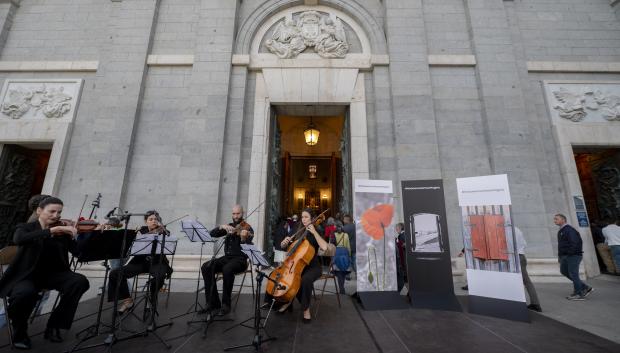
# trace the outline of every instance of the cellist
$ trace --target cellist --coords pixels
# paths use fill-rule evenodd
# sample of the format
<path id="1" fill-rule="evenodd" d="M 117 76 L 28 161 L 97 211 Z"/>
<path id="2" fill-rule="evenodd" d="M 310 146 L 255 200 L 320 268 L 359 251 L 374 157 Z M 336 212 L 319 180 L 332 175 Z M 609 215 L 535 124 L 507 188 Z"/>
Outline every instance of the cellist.
<path id="1" fill-rule="evenodd" d="M 320 248 L 323 252 L 327 251 L 328 244 L 325 240 L 319 233 L 312 223 L 313 217 L 313 211 L 309 208 L 305 208 L 301 214 L 301 222 L 298 229 L 305 228 L 306 235 L 306 240 L 314 247 L 315 251 L 314 257 L 304 269 L 301 278 L 301 284 L 296 296 L 300 303 L 303 311 L 303 323 L 311 323 L 311 316 L 310 305 L 314 282 L 321 276 L 322 268 L 318 256 Z M 284 238 L 280 245 L 284 249 L 288 248 L 294 240 L 292 235 Z M 279 308 L 278 312 L 282 313 L 292 309 L 292 302 L 288 302 Z"/>

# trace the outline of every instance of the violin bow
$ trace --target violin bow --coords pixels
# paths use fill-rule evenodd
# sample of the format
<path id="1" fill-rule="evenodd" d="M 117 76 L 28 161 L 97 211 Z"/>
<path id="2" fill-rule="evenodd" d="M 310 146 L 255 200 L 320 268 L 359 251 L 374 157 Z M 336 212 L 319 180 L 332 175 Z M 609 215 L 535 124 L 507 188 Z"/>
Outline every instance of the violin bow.
<path id="1" fill-rule="evenodd" d="M 182 219 L 189 216 L 189 214 L 185 214 L 187 215 L 184 215 L 173 220 L 163 225 L 163 227 L 165 227 L 170 224 Z"/>
<path id="2" fill-rule="evenodd" d="M 249 212 L 247 216 L 244 217 L 244 219 L 247 219 L 255 212 L 264 204 L 265 200 L 261 201 L 257 207 L 250 212 Z"/>
<path id="3" fill-rule="evenodd" d="M 317 219 L 329 211 L 330 210 L 329 208 L 327 209 L 318 215 L 314 217 L 311 221 L 311 224 L 315 224 L 313 223 L 316 222 Z M 292 236 L 292 239 L 296 239 L 300 234 L 304 234 L 301 232 L 306 230 L 306 228 L 304 227 L 299 229 L 298 229 L 296 233 Z"/>

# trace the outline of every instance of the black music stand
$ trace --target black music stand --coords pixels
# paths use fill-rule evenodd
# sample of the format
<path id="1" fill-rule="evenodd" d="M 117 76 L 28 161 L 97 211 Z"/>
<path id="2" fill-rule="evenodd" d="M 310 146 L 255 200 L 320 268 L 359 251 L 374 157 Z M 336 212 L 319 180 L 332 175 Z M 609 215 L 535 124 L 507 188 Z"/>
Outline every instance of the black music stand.
<path id="1" fill-rule="evenodd" d="M 101 322 L 106 288 L 110 270 L 109 259 L 123 258 L 127 256 L 127 249 L 123 249 L 123 244 L 126 236 L 131 242 L 136 236 L 136 230 L 127 230 L 126 234 L 122 229 L 120 230 L 112 230 L 96 231 L 80 234 L 77 240 L 78 253 L 77 258 L 78 262 L 104 261 L 103 265 L 105 269 L 104 281 L 102 286 L 96 320 L 95 323 L 80 331 L 75 335 L 78 337 L 83 333 L 87 333 L 69 352 L 73 352 L 91 348 L 87 347 L 78 348 L 81 344 L 91 339 L 100 335 L 100 329 L 101 325 L 112 327 Z"/>
<path id="2" fill-rule="evenodd" d="M 176 251 L 177 239 L 175 237 L 164 234 L 152 234 L 139 234 L 135 240 L 130 251 L 130 255 L 134 256 L 139 255 L 150 255 L 150 260 L 149 269 L 153 268 L 155 256 L 158 256 L 159 265 L 161 264 L 163 256 L 168 255 L 174 255 Z M 155 316 L 159 316 L 157 308 L 159 291 L 156 291 L 152 297 L 148 294 L 151 294 L 148 290 L 146 294 L 132 306 L 135 308 L 139 306 L 140 302 L 145 301 L 142 321 L 145 321 L 148 313 L 152 322 L 151 322 L 148 329 L 151 330 L 171 325 L 172 323 L 166 324 L 159 326 L 153 321 Z M 152 271 L 149 270 L 149 277 L 146 286 L 151 283 L 156 283 L 156 278 L 152 275 Z"/>
<path id="3" fill-rule="evenodd" d="M 256 268 L 256 279 L 254 309 L 254 316 L 226 329 L 224 332 L 227 332 L 235 327 L 240 326 L 253 329 L 254 333 L 253 339 L 251 343 L 247 344 L 228 347 L 223 350 L 227 351 L 250 347 L 254 347 L 255 351 L 260 351 L 262 343 L 269 341 L 276 340 L 277 338 L 268 334 L 266 330 L 266 326 L 269 314 L 265 317 L 262 317 L 261 310 L 261 302 L 260 298 L 261 292 L 262 279 L 265 278 L 270 281 L 274 282 L 277 287 L 279 284 L 264 273 L 260 271 L 260 266 L 266 267 L 270 266 L 269 262 L 262 256 L 261 251 L 256 248 L 253 244 L 241 244 L 242 250 L 248 257 L 252 263 Z M 245 325 L 248 321 L 253 320 L 253 326 Z M 260 334 L 262 329 L 267 337 L 265 338 Z"/>
<path id="4" fill-rule="evenodd" d="M 204 246 L 208 242 L 215 242 L 215 240 L 211 237 L 209 232 L 204 225 L 197 221 L 191 220 L 185 220 L 181 222 L 182 230 L 191 242 L 201 242 L 200 253 L 200 265 L 202 265 L 203 253 Z M 199 312 L 206 309 L 199 303 L 198 297 L 200 292 L 200 285 L 201 271 L 199 265 L 197 273 L 195 297 L 194 304 L 189 306 L 185 313 L 173 317 L 170 319 L 175 319 L 187 315 Z M 197 308 L 200 307 L 200 310 Z"/>
<path id="5" fill-rule="evenodd" d="M 192 320 L 187 321 L 187 325 L 189 325 L 197 323 L 204 324 L 204 328 L 202 338 L 206 338 L 208 329 L 211 323 L 216 322 L 234 321 L 231 319 L 226 318 L 222 319 L 218 319 L 214 318 L 215 314 L 209 311 L 208 308 L 205 308 L 206 314 L 205 319 L 201 320 L 193 320 L 194 316 L 193 315 Z M 223 240 L 219 245 L 216 250 L 211 257 L 210 263 L 215 260 L 217 255 L 224 245 L 225 243 Z M 213 290 L 213 286 L 217 285 L 215 279 L 211 283 L 211 287 L 208 291 L 208 296 L 212 295 Z M 211 266 L 212 276 L 214 277 L 213 270 L 214 272 L 214 266 Z M 208 236 L 211 238 L 210 242 L 215 243 L 216 240 Z M 197 289 L 196 296 L 200 291 L 200 289 Z M 207 307 L 209 304 L 210 303 L 205 303 Z M 206 293 L 207 289 L 204 288 Z M 194 313 L 194 314 L 199 311 L 195 311 Z M 197 287 L 199 283 L 198 281 Z M 199 270 L 200 273 L 200 267 Z M 198 279 L 199 282 L 199 276 Z M 197 301 L 197 295 L 196 298 Z"/>

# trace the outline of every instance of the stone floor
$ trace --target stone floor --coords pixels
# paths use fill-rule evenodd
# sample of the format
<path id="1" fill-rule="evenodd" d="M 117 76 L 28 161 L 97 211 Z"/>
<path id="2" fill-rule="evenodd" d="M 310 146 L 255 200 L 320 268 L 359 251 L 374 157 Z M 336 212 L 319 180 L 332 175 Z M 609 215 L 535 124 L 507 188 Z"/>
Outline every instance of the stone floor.
<path id="1" fill-rule="evenodd" d="M 292 314 L 278 315 L 272 314 L 268 321 L 268 332 L 278 336 L 278 341 L 264 343 L 265 351 L 272 352 L 434 352 L 620 352 L 620 283 L 620 277 L 600 276 L 587 282 L 596 289 L 585 302 L 572 302 L 565 299 L 571 288 L 569 283 L 549 284 L 537 283 L 536 287 L 544 310 L 543 314 L 531 313 L 532 322 L 528 324 L 464 313 L 411 309 L 399 311 L 365 311 L 350 297 L 344 297 L 340 310 L 334 295 L 328 294 L 312 324 L 303 325 L 298 307 Z M 147 349 L 151 352 L 167 352 L 221 351 L 227 346 L 252 342 L 252 331 L 246 328 L 236 328 L 228 332 L 223 332 L 230 322 L 215 322 L 209 328 L 207 338 L 203 340 L 199 325 L 187 325 L 188 316 L 175 319 L 172 327 L 156 331 L 173 346 L 169 351 L 151 335 L 119 343 L 112 347 L 114 352 L 130 352 Z M 184 312 L 194 301 L 195 281 L 180 280 L 174 282 L 168 308 L 162 309 L 160 322 Z M 99 281 L 92 278 L 91 287 L 79 309 L 78 318 L 95 311 L 98 300 L 96 293 Z M 245 288 L 235 312 L 230 317 L 237 322 L 252 315 L 250 288 Z M 39 336 L 34 336 L 34 352 L 62 352 L 76 342 L 71 340 L 60 346 L 48 344 Z M 76 322 L 69 336 L 93 322 L 96 317 L 90 316 Z M 134 317 L 128 317 L 124 328 L 139 331 L 143 325 Z M 30 331 L 33 335 L 41 331 L 45 321 L 45 316 L 36 319 Z M 455 283 L 455 291 L 466 308 L 466 292 L 461 290 L 462 283 Z M 355 281 L 347 281 L 346 288 L 350 294 L 355 290 Z M 0 332 L 0 345 L 7 343 L 6 329 Z M 86 350 L 91 353 L 105 351 L 106 347 Z M 105 336 L 101 336 L 86 343 L 100 343 Z M 106 310 L 105 316 L 108 323 L 110 310 Z M 333 284 L 329 283 L 328 290 L 333 289 Z"/>

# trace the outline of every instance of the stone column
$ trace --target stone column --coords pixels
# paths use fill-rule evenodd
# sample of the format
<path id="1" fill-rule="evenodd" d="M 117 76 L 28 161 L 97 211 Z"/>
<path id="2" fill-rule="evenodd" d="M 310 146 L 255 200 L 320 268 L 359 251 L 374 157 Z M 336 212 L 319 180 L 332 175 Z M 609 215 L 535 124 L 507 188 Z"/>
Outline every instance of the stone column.
<path id="1" fill-rule="evenodd" d="M 21 0 L 0 0 L 0 53 L 2 52 L 12 25 L 14 15 L 18 8 Z"/>
<path id="2" fill-rule="evenodd" d="M 386 31 L 390 60 L 389 75 L 390 73 L 391 102 L 393 123 L 392 131 L 386 130 L 385 117 L 380 113 L 387 97 L 380 98 L 381 84 L 375 83 L 377 111 L 377 141 L 394 140 L 396 163 L 396 181 L 415 179 L 433 179 L 441 177 L 441 173 L 435 117 L 433 107 L 425 28 L 421 0 L 386 0 Z M 388 174 L 382 170 L 384 166 L 379 157 L 380 176 Z M 375 79 L 381 79 L 380 68 L 376 68 Z M 383 155 L 383 147 L 379 145 L 378 155 Z M 395 184 L 395 190 L 399 190 L 401 185 Z"/>
<path id="3" fill-rule="evenodd" d="M 528 248 L 531 257 L 548 257 L 553 253 L 555 234 L 550 234 L 548 226 L 552 221 L 553 210 L 546 212 L 538 168 L 537 153 L 544 153 L 537 142 L 536 125 L 530 121 L 524 100 L 522 84 L 519 75 L 519 68 L 506 7 L 502 0 L 466 0 L 465 4 L 471 32 L 473 48 L 477 60 L 476 75 L 481 100 L 483 121 L 489 145 L 491 170 L 495 174 L 508 173 L 515 222 L 528 236 L 529 241 Z M 587 254 L 591 249 L 589 235 L 584 234 L 584 248 Z M 586 268 L 591 274 L 592 265 L 588 259 Z M 567 209 L 566 205 L 557 205 L 558 210 Z"/>
<path id="4" fill-rule="evenodd" d="M 198 211 L 198 215 L 205 224 L 215 224 L 216 220 L 220 222 L 230 219 L 230 210 L 221 215 L 217 214 L 219 196 L 231 197 L 228 190 L 221 196 L 221 182 L 224 168 L 229 169 L 228 162 L 235 164 L 232 160 L 224 163 L 224 149 L 227 133 L 234 133 L 242 116 L 233 111 L 234 121 L 227 132 L 227 115 L 228 115 L 232 52 L 235 39 L 235 21 L 238 4 L 237 0 L 201 0 L 197 25 L 194 61 L 189 92 L 186 104 L 184 122 L 191 135 L 184 138 L 180 142 L 183 153 L 181 166 L 185 171 L 201 173 L 203 181 L 193 186 L 188 198 L 192 203 L 192 208 Z M 237 201 L 236 197 L 230 200 L 222 200 L 223 203 L 230 206 Z M 235 147 L 229 146 L 226 148 L 239 148 L 238 143 L 230 141 Z M 238 154 L 234 158 L 240 158 Z"/>
<path id="5" fill-rule="evenodd" d="M 147 69 L 146 60 L 151 46 L 160 0 L 131 0 L 133 1 L 112 2 L 109 21 L 109 41 L 103 45 L 99 61 L 99 68 L 93 83 L 84 88 L 69 150 L 59 194 L 68 201 L 65 214 L 76 215 L 85 194 L 95 195 L 98 191 L 103 194 L 102 209 L 106 210 L 119 205 L 124 208 L 123 198 L 133 142 L 134 130 L 139 115 Z"/>

